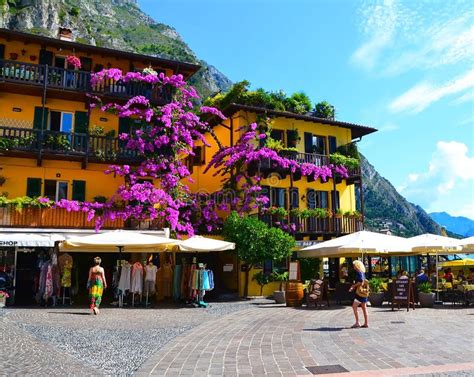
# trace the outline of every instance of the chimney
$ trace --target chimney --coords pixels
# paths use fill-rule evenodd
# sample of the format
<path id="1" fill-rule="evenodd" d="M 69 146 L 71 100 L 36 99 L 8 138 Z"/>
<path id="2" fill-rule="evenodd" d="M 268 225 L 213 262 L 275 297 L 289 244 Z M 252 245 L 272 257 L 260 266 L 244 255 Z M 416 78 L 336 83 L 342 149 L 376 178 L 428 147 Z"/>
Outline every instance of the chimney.
<path id="1" fill-rule="evenodd" d="M 68 41 L 72 41 L 72 30 L 68 28 L 62 27 L 60 27 L 58 33 L 58 38 L 61 40 Z"/>

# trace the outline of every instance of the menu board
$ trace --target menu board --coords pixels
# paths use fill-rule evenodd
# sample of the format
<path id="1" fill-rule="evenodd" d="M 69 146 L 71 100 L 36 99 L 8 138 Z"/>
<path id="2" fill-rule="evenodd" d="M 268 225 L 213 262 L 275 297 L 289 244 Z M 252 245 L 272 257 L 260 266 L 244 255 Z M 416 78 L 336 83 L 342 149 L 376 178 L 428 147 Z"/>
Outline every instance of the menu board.
<path id="1" fill-rule="evenodd" d="M 287 280 L 299 280 L 300 271 L 299 270 L 299 262 L 295 261 L 297 262 L 290 262 L 289 267 L 289 279 Z"/>
<path id="2" fill-rule="evenodd" d="M 398 305 L 398 308 L 400 308 L 400 305 L 407 305 L 407 312 L 411 305 L 413 309 L 415 309 L 414 304 L 414 300 L 413 285 L 411 279 L 398 279 L 393 282 L 392 303 L 392 310 L 394 309 L 394 305 Z"/>

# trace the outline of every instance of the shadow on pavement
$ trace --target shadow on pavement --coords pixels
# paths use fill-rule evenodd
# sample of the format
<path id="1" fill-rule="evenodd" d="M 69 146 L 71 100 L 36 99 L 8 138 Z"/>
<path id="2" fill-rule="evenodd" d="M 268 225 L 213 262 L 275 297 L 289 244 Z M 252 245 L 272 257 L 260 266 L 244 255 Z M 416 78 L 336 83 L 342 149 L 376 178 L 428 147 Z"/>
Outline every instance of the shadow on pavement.
<path id="1" fill-rule="evenodd" d="M 345 327 L 319 327 L 321 328 L 309 329 L 303 329 L 303 331 L 314 331 L 329 332 L 333 332 L 340 331 L 346 329 Z"/>
<path id="2" fill-rule="evenodd" d="M 64 315 L 62 314 L 69 315 L 84 315 L 91 316 L 91 313 L 89 312 L 69 312 L 60 311 L 56 312 L 46 312 L 49 314 L 59 314 Z"/>

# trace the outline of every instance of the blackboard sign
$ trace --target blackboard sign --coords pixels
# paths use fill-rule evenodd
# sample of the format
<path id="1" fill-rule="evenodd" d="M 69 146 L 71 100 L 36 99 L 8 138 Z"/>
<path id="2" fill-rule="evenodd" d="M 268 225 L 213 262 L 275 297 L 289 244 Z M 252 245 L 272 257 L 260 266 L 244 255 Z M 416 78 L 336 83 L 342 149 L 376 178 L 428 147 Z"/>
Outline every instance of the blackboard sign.
<path id="1" fill-rule="evenodd" d="M 393 282 L 392 301 L 392 311 L 397 304 L 399 310 L 401 305 L 407 305 L 407 310 L 408 312 L 411 305 L 414 311 L 415 308 L 414 299 L 413 282 L 409 279 L 398 279 Z"/>

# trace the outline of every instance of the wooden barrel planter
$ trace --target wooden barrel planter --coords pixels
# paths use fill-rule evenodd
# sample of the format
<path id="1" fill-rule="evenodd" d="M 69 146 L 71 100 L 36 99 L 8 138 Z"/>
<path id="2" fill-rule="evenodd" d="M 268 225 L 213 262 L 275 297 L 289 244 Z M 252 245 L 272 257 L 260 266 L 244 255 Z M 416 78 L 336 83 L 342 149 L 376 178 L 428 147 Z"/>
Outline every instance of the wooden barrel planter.
<path id="1" fill-rule="evenodd" d="M 285 292 L 286 300 L 286 306 L 291 307 L 298 307 L 302 306 L 304 295 L 303 284 L 298 281 L 288 281 L 286 284 L 286 294 Z"/>

